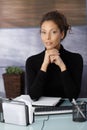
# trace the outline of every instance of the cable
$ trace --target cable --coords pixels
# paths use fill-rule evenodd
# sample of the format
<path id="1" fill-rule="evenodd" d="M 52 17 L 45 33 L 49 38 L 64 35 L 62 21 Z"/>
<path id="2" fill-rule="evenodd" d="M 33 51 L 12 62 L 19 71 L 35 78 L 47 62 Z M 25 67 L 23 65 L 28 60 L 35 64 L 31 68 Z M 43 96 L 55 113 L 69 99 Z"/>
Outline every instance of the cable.
<path id="1" fill-rule="evenodd" d="M 43 124 L 41 130 L 43 130 L 45 125 L 45 122 L 49 120 L 49 114 L 46 120 L 45 118 L 43 121 Z"/>

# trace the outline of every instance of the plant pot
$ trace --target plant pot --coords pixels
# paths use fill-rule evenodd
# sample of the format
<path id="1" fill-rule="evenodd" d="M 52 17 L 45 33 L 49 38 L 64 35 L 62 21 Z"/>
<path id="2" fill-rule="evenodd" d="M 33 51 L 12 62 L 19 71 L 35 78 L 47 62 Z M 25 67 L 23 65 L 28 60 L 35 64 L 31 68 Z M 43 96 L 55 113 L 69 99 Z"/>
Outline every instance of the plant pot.
<path id="1" fill-rule="evenodd" d="M 7 98 L 14 98 L 22 94 L 24 89 L 24 74 L 3 74 L 4 84 L 6 95 Z"/>

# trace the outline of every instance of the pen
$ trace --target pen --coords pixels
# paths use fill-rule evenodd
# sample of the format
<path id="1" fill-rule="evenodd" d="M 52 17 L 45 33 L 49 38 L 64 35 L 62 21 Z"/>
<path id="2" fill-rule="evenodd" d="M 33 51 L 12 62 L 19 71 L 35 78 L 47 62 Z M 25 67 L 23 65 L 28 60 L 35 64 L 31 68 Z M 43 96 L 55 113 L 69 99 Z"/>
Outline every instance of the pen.
<path id="1" fill-rule="evenodd" d="M 84 114 L 81 110 L 77 104 L 75 99 L 73 99 L 72 102 L 76 107 L 79 112 L 84 119 L 86 119 L 85 115 Z"/>

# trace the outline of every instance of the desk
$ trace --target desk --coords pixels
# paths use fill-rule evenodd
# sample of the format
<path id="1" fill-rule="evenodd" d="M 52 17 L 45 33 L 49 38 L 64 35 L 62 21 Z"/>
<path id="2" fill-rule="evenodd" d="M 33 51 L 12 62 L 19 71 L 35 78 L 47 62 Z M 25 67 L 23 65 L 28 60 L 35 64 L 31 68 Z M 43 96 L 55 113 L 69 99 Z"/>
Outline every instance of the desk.
<path id="1" fill-rule="evenodd" d="M 61 115 L 49 115 L 49 119 L 48 120 L 48 116 L 35 116 L 35 122 L 33 124 L 26 126 L 11 125 L 11 124 L 0 123 L 0 129 L 3 130 L 86 130 L 87 128 L 87 121 L 83 122 L 73 122 L 72 119 L 72 114 L 63 114 Z M 43 121 L 45 123 L 44 126 L 44 127 L 45 128 L 41 129 L 43 125 Z M 87 99 L 80 99 L 83 100 L 87 101 Z"/>

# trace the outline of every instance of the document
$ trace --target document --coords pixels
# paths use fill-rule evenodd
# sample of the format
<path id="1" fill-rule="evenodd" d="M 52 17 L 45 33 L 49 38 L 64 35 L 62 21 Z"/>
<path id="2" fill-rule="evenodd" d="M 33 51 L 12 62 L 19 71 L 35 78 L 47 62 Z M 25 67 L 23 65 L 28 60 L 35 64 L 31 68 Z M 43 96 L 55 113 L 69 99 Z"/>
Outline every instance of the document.
<path id="1" fill-rule="evenodd" d="M 44 97 L 40 97 L 38 101 L 34 101 L 33 100 L 32 105 L 39 106 L 54 106 L 60 101 L 61 97 L 46 97 L 42 96 Z"/>
<path id="2" fill-rule="evenodd" d="M 30 102 L 31 102 L 32 106 L 55 106 L 59 101 L 60 103 L 61 97 L 47 97 L 43 96 L 38 99 L 37 101 L 33 101 L 30 97 L 29 95 L 22 95 L 14 99 L 20 101 L 22 99 L 26 100 Z"/>

